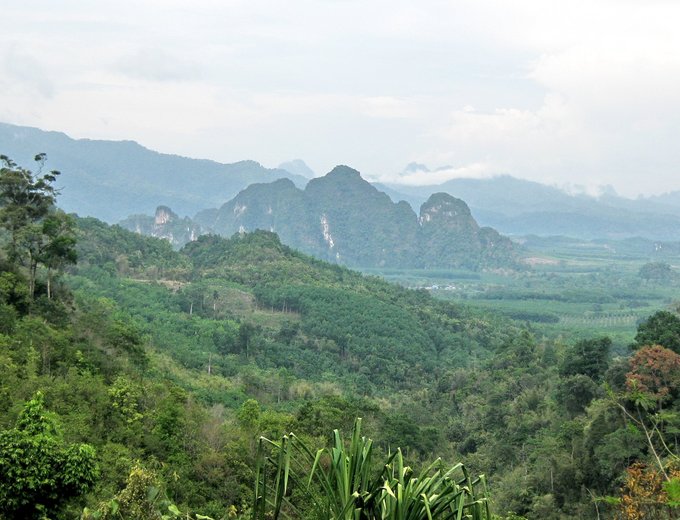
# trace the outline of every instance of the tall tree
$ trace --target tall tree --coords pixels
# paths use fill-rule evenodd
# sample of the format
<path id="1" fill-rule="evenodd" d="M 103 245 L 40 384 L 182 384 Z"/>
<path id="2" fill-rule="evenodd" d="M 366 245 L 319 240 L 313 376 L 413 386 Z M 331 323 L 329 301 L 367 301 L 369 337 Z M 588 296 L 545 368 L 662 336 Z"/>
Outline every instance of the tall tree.
<path id="1" fill-rule="evenodd" d="M 634 348 L 638 348 L 651 345 L 659 345 L 672 350 L 676 353 L 680 353 L 680 317 L 672 312 L 666 311 L 658 311 L 652 315 L 644 322 L 639 325 L 635 340 Z"/>
<path id="2" fill-rule="evenodd" d="M 40 164 L 38 172 L 35 176 L 30 170 L 20 167 L 6 156 L 0 154 L 0 203 L 2 207 L 0 211 L 0 223 L 10 232 L 9 259 L 15 261 L 20 253 L 18 244 L 19 236 L 26 226 L 40 220 L 46 215 L 56 199 L 56 189 L 52 186 L 60 172 L 54 171 L 39 176 L 46 159 L 46 154 L 37 154 L 34 159 Z"/>
<path id="3" fill-rule="evenodd" d="M 599 382 L 608 366 L 608 358 L 612 342 L 610 338 L 606 337 L 596 339 L 592 339 L 579 341 L 565 352 L 565 356 L 559 367 L 559 372 L 562 377 L 567 377 L 582 374 L 588 376 L 594 381 Z"/>
<path id="4" fill-rule="evenodd" d="M 59 271 L 68 264 L 75 264 L 77 260 L 75 230 L 75 223 L 73 218 L 59 210 L 52 212 L 42 221 L 41 232 L 42 237 L 40 254 L 38 259 L 47 269 L 47 292 L 48 300 L 52 295 L 52 282 L 54 273 Z"/>
<path id="5" fill-rule="evenodd" d="M 53 272 L 66 264 L 75 262 L 75 246 L 74 225 L 70 218 L 54 208 L 57 192 L 53 184 L 60 172 L 52 171 L 42 174 L 46 158 L 45 154 L 38 154 L 35 159 L 39 166 L 35 174 L 29 170 L 18 166 L 6 156 L 0 156 L 0 225 L 9 232 L 9 241 L 6 248 L 7 258 L 12 264 L 26 268 L 28 272 L 30 298 L 34 297 L 38 267 L 43 264 L 48 269 L 48 297 L 51 297 L 51 282 Z"/>

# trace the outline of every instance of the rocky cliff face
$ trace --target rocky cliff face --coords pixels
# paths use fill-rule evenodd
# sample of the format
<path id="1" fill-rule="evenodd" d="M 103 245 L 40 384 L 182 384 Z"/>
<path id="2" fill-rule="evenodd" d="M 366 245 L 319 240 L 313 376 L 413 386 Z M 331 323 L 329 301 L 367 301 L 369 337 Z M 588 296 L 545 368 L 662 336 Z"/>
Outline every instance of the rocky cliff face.
<path id="1" fill-rule="evenodd" d="M 414 239 L 417 231 L 416 215 L 407 203 L 393 203 L 387 195 L 379 191 L 363 179 L 357 171 L 345 166 L 338 166 L 324 177 L 311 180 L 304 191 L 306 219 L 316 225 L 315 234 L 321 233 L 323 240 L 312 254 L 321 258 L 354 266 L 374 266 L 405 267 L 411 265 L 416 252 Z"/>
<path id="2" fill-rule="evenodd" d="M 203 227 L 227 237 L 239 232 L 261 229 L 277 232 L 285 244 L 322 259 L 358 267 L 392 267 L 463 268 L 506 267 L 514 264 L 515 253 L 511 241 L 489 228 L 479 228 L 464 201 L 443 193 L 435 194 L 422 206 L 419 218 L 406 202 L 393 203 L 389 197 L 364 180 L 357 171 L 345 166 L 338 166 L 324 177 L 312 179 L 303 191 L 285 178 L 273 183 L 251 185 L 219 209 L 202 212 L 196 217 Z"/>
<path id="3" fill-rule="evenodd" d="M 168 206 L 158 206 L 153 217 L 142 215 L 132 215 L 118 224 L 124 228 L 144 235 L 151 236 L 167 240 L 174 246 L 178 248 L 189 242 L 196 240 L 203 232 L 200 226 L 187 217 L 181 218 L 176 214 Z"/>
<path id="4" fill-rule="evenodd" d="M 462 268 L 475 269 L 481 266 L 494 267 L 508 266 L 513 257 L 513 249 L 512 242 L 491 228 L 480 228 L 472 216 L 469 208 L 465 202 L 445 193 L 435 193 L 421 207 L 419 220 L 420 226 L 419 240 L 422 265 L 426 268 Z"/>
<path id="5" fill-rule="evenodd" d="M 120 223 L 123 227 L 144 234 L 167 239 L 177 246 L 193 240 L 206 231 L 230 237 L 236 233 L 249 232 L 259 229 L 277 233 L 283 243 L 320 259 L 355 267 L 436 268 L 461 268 L 474 269 L 516 266 L 516 255 L 511 241 L 490 228 L 483 228 L 478 225 L 465 202 L 445 193 L 434 194 L 422 206 L 418 217 L 409 204 L 403 201 L 396 203 L 361 177 L 358 171 L 339 165 L 324 177 L 311 179 L 303 191 L 287 178 L 273 182 L 252 184 L 220 208 L 202 211 L 193 220 L 180 218 L 166 206 L 159 206 L 154 217 L 133 216 Z"/>

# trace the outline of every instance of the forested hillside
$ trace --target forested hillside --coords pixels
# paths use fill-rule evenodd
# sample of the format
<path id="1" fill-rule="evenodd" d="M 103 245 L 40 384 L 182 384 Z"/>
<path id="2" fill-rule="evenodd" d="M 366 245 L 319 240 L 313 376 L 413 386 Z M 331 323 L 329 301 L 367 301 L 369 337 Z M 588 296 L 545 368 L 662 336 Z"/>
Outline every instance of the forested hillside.
<path id="1" fill-rule="evenodd" d="M 432 298 L 427 292 L 410 290 L 312 258 L 284 246 L 273 232 L 259 231 L 226 238 L 205 235 L 176 252 L 167 241 L 145 237 L 93 219 L 78 219 L 55 210 L 54 173 L 34 175 L 5 160 L 0 177 L 2 244 L 0 299 L 0 518 L 75 518 L 87 507 L 84 518 L 173 518 L 190 512 L 217 518 L 244 518 L 253 512 L 253 487 L 258 471 L 258 437 L 278 438 L 291 430 L 312 450 L 326 446 L 333 427 L 348 434 L 358 416 L 379 462 L 400 446 L 417 472 L 438 456 L 449 466 L 463 460 L 472 475 L 486 473 L 492 510 L 500 518 L 620 518 L 669 517 L 677 511 L 680 357 L 680 318 L 673 312 L 659 312 L 640 325 L 631 357 L 611 358 L 611 341 L 603 336 L 576 342 L 564 337 L 553 338 L 503 317 Z M 300 517 L 311 517 L 313 510 L 303 510 Z"/>
<path id="2" fill-rule="evenodd" d="M 0 149 L 21 165 L 29 166 L 37 149 L 49 155 L 51 167 L 63 171 L 65 175 L 57 181 L 56 186 L 64 189 L 59 203 L 64 210 L 112 222 L 116 222 L 130 215 L 150 212 L 159 205 L 168 205 L 182 215 L 193 215 L 204 208 L 224 203 L 250 184 L 256 182 L 270 182 L 280 178 L 289 178 L 303 186 L 308 179 L 280 169 L 269 169 L 250 159 L 228 164 L 161 153 L 148 149 L 133 141 L 119 141 L 84 139 L 74 139 L 60 132 L 48 132 L 35 128 L 0 123 Z"/>
<path id="3" fill-rule="evenodd" d="M 218 209 L 201 211 L 194 220 L 205 230 L 229 237 L 238 232 L 265 230 L 276 232 L 285 244 L 320 259 L 353 267 L 458 268 L 480 269 L 515 268 L 519 266 L 516 248 L 510 240 L 492 229 L 479 226 L 464 201 L 443 193 L 434 194 L 422 205 L 418 216 L 405 201 L 393 203 L 388 196 L 363 179 L 358 171 L 346 166 L 337 166 L 325 176 L 311 180 L 303 191 L 299 189 L 289 180 L 281 179 L 269 184 L 252 184 Z M 142 227 L 138 217 L 127 219 L 120 224 L 128 229 L 159 237 L 167 237 L 179 224 L 176 219 L 167 225 L 155 228 Z"/>

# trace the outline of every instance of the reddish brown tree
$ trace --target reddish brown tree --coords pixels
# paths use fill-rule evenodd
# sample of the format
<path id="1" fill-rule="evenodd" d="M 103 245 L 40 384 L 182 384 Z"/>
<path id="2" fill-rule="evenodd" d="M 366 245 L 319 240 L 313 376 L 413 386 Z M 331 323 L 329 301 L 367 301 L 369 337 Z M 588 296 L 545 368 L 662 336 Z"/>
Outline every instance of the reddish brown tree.
<path id="1" fill-rule="evenodd" d="M 656 401 L 658 409 L 666 401 L 673 397 L 671 393 L 680 388 L 680 355 L 671 350 L 658 345 L 645 346 L 634 354 L 630 361 L 631 369 L 626 378 L 626 383 L 629 390 L 643 392 Z"/>

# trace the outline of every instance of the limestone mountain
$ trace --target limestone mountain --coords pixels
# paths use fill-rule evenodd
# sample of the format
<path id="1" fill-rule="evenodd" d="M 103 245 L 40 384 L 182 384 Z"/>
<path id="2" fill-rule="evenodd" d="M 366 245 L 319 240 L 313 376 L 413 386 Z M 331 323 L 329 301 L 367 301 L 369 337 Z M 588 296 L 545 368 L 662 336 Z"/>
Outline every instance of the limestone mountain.
<path id="1" fill-rule="evenodd" d="M 379 187 L 395 200 L 407 200 L 415 209 L 431 195 L 440 192 L 446 192 L 466 201 L 477 221 L 482 225 L 491 226 L 503 233 L 515 235 L 535 234 L 545 236 L 560 235 L 590 239 L 597 238 L 618 239 L 636 237 L 642 237 L 659 240 L 680 240 L 680 192 L 654 197 L 630 199 L 616 195 L 609 189 L 597 197 L 581 193 L 569 193 L 559 188 L 506 175 L 480 179 L 456 178 L 437 185 L 412 186 L 401 184 L 390 184 Z M 422 165 L 409 165 L 404 173 L 410 173 L 414 170 L 428 170 Z"/>
<path id="2" fill-rule="evenodd" d="M 251 185 L 218 210 L 208 210 L 198 214 L 195 219 L 203 228 L 225 236 L 261 229 L 278 233 L 283 243 L 321 259 L 357 267 L 385 267 L 472 268 L 515 266 L 516 255 L 511 242 L 490 228 L 480 228 L 465 203 L 446 194 L 435 194 L 423 205 L 419 218 L 409 204 L 403 201 L 395 203 L 385 194 L 363 179 L 357 171 L 347 166 L 338 166 L 325 176 L 311 180 L 304 190 L 299 189 L 289 180 L 279 180 L 273 183 Z"/>
<path id="3" fill-rule="evenodd" d="M 167 206 L 158 206 L 153 217 L 145 215 L 133 215 L 124 220 L 119 223 L 120 226 L 131 231 L 147 236 L 151 236 L 168 240 L 174 247 L 178 248 L 189 242 L 196 240 L 202 233 L 201 227 L 188 217 L 181 218 Z"/>
<path id="4" fill-rule="evenodd" d="M 481 265 L 492 266 L 508 265 L 508 259 L 513 258 L 513 246 L 511 241 L 490 227 L 480 227 L 472 216 L 469 208 L 465 202 L 446 193 L 435 193 L 420 207 L 420 220 L 419 247 L 423 267 L 469 268 L 474 269 Z"/>
<path id="5" fill-rule="evenodd" d="M 310 179 L 316 177 L 315 172 L 301 159 L 296 159 L 279 164 L 278 168 L 280 170 L 284 170 L 291 173 L 291 174 L 298 175 L 302 177 Z"/>
<path id="6" fill-rule="evenodd" d="M 312 233 L 305 218 L 299 218 L 304 212 L 304 192 L 298 188 L 289 179 L 280 179 L 272 183 L 257 183 L 249 186 L 221 208 L 203 211 L 196 215 L 195 220 L 204 228 L 221 235 L 229 237 L 238 232 L 251 231 L 255 229 L 275 231 L 283 242 L 302 250 L 308 250 L 304 242 Z"/>
<path id="7" fill-rule="evenodd" d="M 391 266 L 398 267 L 411 266 L 417 254 L 416 241 L 418 227 L 416 216 L 411 207 L 405 202 L 393 203 L 390 198 L 363 179 L 357 171 L 345 166 L 337 166 L 328 175 L 310 181 L 305 190 L 307 220 L 322 233 L 323 239 L 317 250 L 309 252 L 320 258 L 357 266 Z"/>

